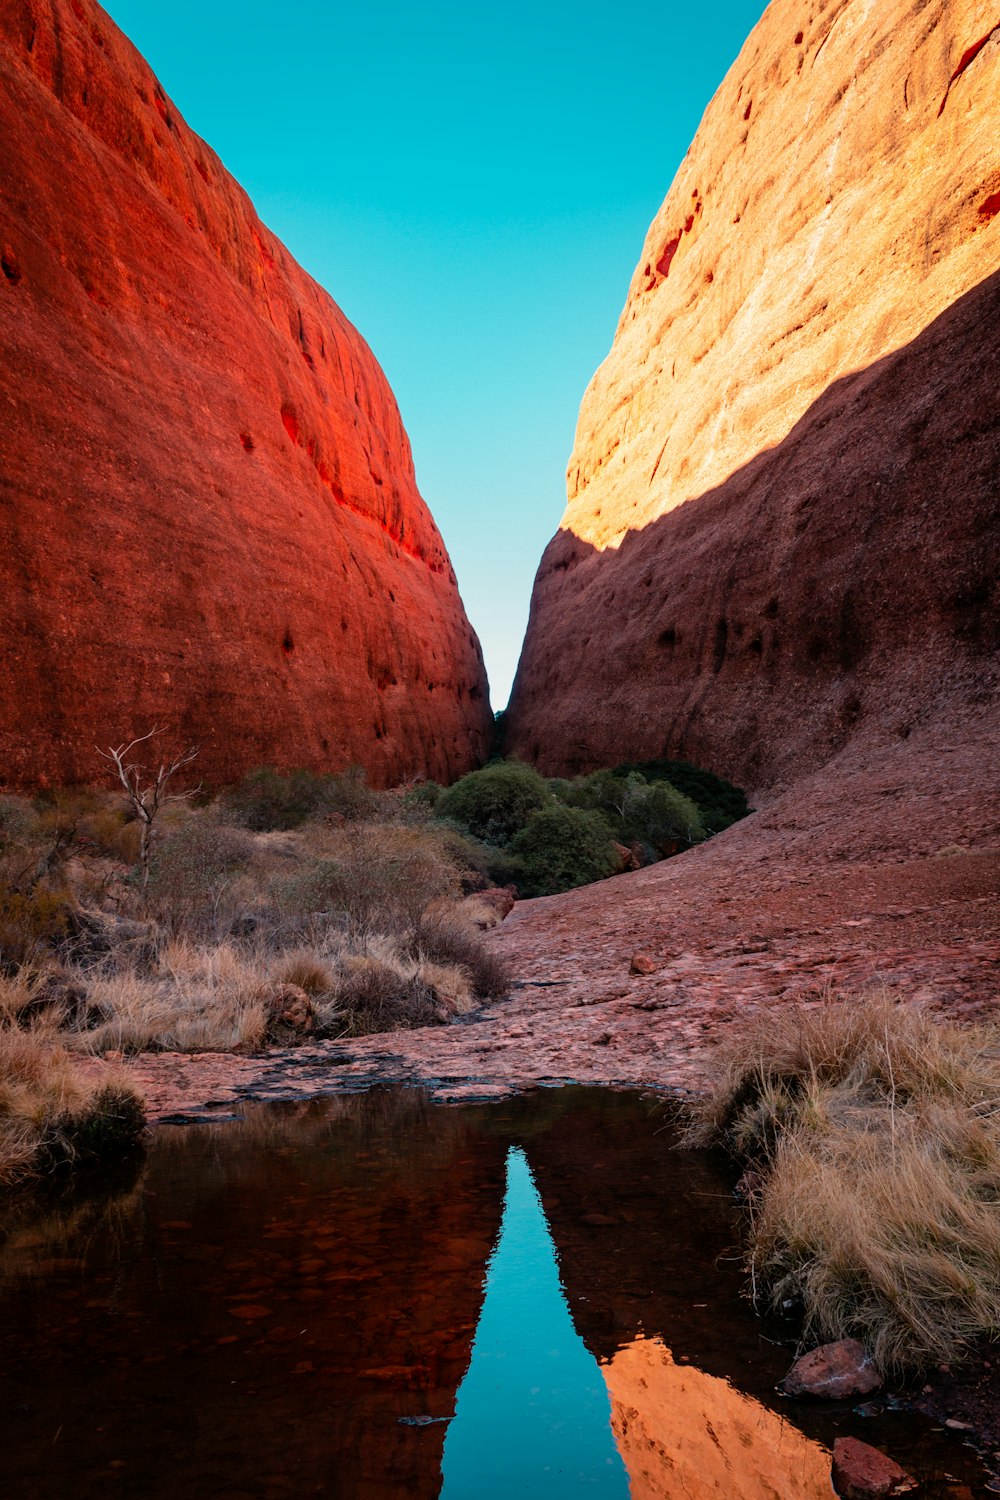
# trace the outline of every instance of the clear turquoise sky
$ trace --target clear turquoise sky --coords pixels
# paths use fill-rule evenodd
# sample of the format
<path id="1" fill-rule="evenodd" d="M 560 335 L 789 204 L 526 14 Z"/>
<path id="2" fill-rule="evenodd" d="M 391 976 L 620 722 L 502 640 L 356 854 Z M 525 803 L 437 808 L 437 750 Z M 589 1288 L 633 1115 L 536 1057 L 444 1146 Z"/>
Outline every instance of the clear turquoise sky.
<path id="1" fill-rule="evenodd" d="M 582 0 L 490 5 L 383 0 L 379 5 L 296 0 L 283 6 L 252 0 L 105 0 L 105 8 L 146 57 L 190 125 L 211 144 L 300 263 L 328 289 L 371 346 L 394 389 L 413 447 L 418 482 L 450 550 L 468 613 L 483 643 L 495 709 L 504 706 L 519 655 L 535 567 L 565 508 L 565 474 L 583 390 L 607 351 L 645 235 L 711 97 L 764 8 L 763 0 L 717 0 L 709 6 L 669 0 L 647 7 Z"/>

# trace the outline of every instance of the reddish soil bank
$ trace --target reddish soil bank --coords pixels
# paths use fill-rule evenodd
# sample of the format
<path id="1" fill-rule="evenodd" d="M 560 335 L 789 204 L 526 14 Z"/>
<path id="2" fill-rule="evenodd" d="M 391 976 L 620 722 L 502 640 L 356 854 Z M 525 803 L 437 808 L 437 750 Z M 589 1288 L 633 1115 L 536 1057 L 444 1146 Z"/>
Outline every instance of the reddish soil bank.
<path id="1" fill-rule="evenodd" d="M 249 200 L 209 147 L 189 130 L 148 66 L 93 0 L 5 0 L 0 7 L 0 461 L 0 781 L 28 787 L 96 780 L 102 769 L 93 746 L 119 743 L 162 723 L 174 744 L 201 744 L 198 773 L 216 783 L 262 763 L 332 769 L 360 762 L 380 784 L 422 772 L 446 780 L 480 762 L 492 727 L 481 653 L 463 609 L 446 550 L 416 485 L 408 439 L 389 385 L 362 336 L 260 221 Z"/>
<path id="2" fill-rule="evenodd" d="M 513 963 L 517 983 L 511 997 L 456 1025 L 293 1049 L 259 1058 L 150 1056 L 129 1064 L 156 1117 L 211 1106 L 231 1107 L 241 1095 L 288 1097 L 396 1078 L 428 1083 L 443 1099 L 489 1095 L 557 1080 L 648 1085 L 683 1092 L 703 1086 L 712 1045 L 751 1008 L 816 998 L 829 987 L 856 993 L 873 983 L 960 1020 L 996 1016 L 1000 995 L 1000 781 L 985 787 L 982 767 L 1000 764 L 1000 734 L 966 724 L 956 749 L 943 734 L 860 748 L 710 843 L 662 864 L 556 897 L 520 903 L 492 939 Z M 637 950 L 653 957 L 655 973 L 635 977 L 629 967 Z"/>

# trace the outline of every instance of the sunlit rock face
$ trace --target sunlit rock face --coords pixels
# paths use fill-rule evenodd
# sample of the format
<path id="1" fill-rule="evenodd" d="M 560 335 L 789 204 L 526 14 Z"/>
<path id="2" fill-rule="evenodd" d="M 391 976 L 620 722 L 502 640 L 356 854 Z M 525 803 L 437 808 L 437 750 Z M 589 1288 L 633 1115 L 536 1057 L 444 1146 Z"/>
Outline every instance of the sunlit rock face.
<path id="1" fill-rule="evenodd" d="M 619 1351 L 603 1368 L 612 1404 L 612 1429 L 629 1472 L 631 1500 L 797 1500 L 825 1500 L 833 1495 L 830 1453 L 774 1412 L 734 1389 L 728 1382 L 691 1367 L 675 1364 L 669 1351 L 658 1340 L 640 1340 Z"/>
<path id="2" fill-rule="evenodd" d="M 863 0 L 773 0 L 715 96 L 643 247 L 612 349 L 584 397 L 568 478 L 568 510 L 540 565 L 510 719 L 512 750 L 558 772 L 667 753 L 703 762 L 760 791 L 818 766 L 857 734 L 905 736 L 915 724 L 988 697 L 987 662 L 997 646 L 997 477 L 1000 470 L 1000 154 L 1000 24 L 984 0 L 925 0 L 873 5 Z"/>
<path id="3" fill-rule="evenodd" d="M 330 769 L 360 762 L 379 783 L 422 772 L 447 780 L 483 758 L 489 714 L 484 670 L 444 546 L 416 486 L 409 444 L 387 380 L 360 335 L 268 230 L 210 148 L 189 130 L 142 59 L 93 0 L 10 0 L 0 7 L 0 491 L 4 536 L 0 557 L 0 783 L 94 780 L 95 747 L 165 724 L 181 743 L 201 743 L 200 773 L 221 780 L 263 761 Z"/>

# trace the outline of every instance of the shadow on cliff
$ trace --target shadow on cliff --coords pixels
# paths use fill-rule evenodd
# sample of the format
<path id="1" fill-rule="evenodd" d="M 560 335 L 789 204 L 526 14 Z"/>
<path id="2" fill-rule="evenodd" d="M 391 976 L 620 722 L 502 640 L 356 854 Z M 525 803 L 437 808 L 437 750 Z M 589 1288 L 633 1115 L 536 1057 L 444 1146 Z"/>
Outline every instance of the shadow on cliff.
<path id="1" fill-rule="evenodd" d="M 679 754 L 754 789 L 765 789 L 819 767 L 864 728 L 901 738 L 930 717 L 961 713 L 988 700 L 987 666 L 1000 644 L 998 513 L 1000 460 L 1000 275 L 998 271 L 956 301 L 907 345 L 832 383 L 779 445 L 760 453 L 716 488 L 692 498 L 603 553 L 568 532 L 559 532 L 545 552 L 534 586 L 529 624 L 507 719 L 507 748 L 550 772 L 568 774 L 633 758 Z"/>

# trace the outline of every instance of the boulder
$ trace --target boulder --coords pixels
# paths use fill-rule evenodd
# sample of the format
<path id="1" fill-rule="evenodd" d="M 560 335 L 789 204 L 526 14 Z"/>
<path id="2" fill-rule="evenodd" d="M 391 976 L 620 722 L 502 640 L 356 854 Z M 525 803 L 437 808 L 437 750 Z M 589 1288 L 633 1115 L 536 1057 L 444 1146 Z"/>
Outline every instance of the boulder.
<path id="1" fill-rule="evenodd" d="M 315 1028 L 316 1019 L 315 1006 L 306 991 L 294 984 L 283 983 L 274 985 L 266 994 L 267 1027 L 267 1037 L 269 1041 L 280 1043 L 298 1040 L 311 1034 Z"/>
<path id="2" fill-rule="evenodd" d="M 489 888 L 475 893 L 476 902 L 488 906 L 497 914 L 498 920 L 502 922 L 512 911 L 516 903 L 516 889 L 511 886 Z"/>
<path id="3" fill-rule="evenodd" d="M 835 1490 L 842 1500 L 889 1500 L 893 1497 L 910 1493 L 918 1487 L 916 1480 L 885 1454 L 865 1443 L 851 1437 L 840 1437 L 834 1443 L 832 1477 Z"/>
<path id="4" fill-rule="evenodd" d="M 811 1396 L 840 1401 L 856 1395 L 866 1395 L 880 1388 L 884 1381 L 859 1340 L 848 1338 L 820 1346 L 797 1358 L 779 1388 L 787 1397 Z"/>
<path id="5" fill-rule="evenodd" d="M 658 970 L 658 962 L 652 954 L 644 951 L 636 951 L 631 958 L 629 971 L 632 976 L 650 976 Z"/>

